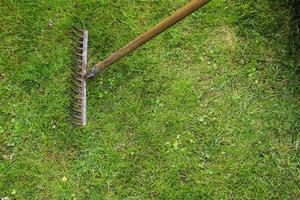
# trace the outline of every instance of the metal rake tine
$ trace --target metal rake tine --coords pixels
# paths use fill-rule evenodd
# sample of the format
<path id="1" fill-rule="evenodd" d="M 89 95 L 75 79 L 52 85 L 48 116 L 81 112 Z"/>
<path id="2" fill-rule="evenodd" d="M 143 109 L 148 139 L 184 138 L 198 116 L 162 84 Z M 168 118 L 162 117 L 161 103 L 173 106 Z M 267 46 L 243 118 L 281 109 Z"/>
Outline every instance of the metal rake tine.
<path id="1" fill-rule="evenodd" d="M 81 67 L 83 66 L 81 65 L 76 65 L 74 66 L 73 66 L 71 70 L 72 70 L 72 72 L 76 73 L 78 75 L 83 76 Z"/>
<path id="2" fill-rule="evenodd" d="M 74 76 L 75 75 L 71 75 L 72 80 L 71 78 L 71 84 L 75 87 L 81 87 L 83 80 L 79 79 L 76 78 L 76 80 Z"/>
<path id="3" fill-rule="evenodd" d="M 82 126 L 80 127 L 85 126 L 80 122 L 74 122 L 71 118 L 70 122 L 76 126 Z"/>
<path id="4" fill-rule="evenodd" d="M 77 50 L 83 51 L 83 48 L 76 45 L 77 44 L 72 44 L 73 48 L 75 48 Z"/>
<path id="5" fill-rule="evenodd" d="M 83 35 L 83 34 L 82 30 L 77 30 L 73 29 L 72 34 L 81 38 L 85 37 Z M 81 34 L 80 35 L 80 33 L 81 33 Z"/>
<path id="6" fill-rule="evenodd" d="M 72 78 L 80 82 L 82 82 L 82 77 L 77 75 L 77 74 L 74 75 L 73 73 Z"/>
<path id="7" fill-rule="evenodd" d="M 71 110 L 77 113 L 80 113 L 83 112 L 79 109 L 71 108 Z"/>
<path id="8" fill-rule="evenodd" d="M 75 103 L 82 101 L 81 100 L 81 99 L 79 95 L 77 95 L 71 94 L 72 98 L 72 103 L 74 103 L 73 107 L 77 105 Z"/>
<path id="9" fill-rule="evenodd" d="M 76 119 L 81 120 L 81 116 L 76 115 L 72 114 L 71 115 L 72 117 Z"/>
<path id="10" fill-rule="evenodd" d="M 81 94 L 81 88 L 79 89 L 77 89 L 73 87 L 71 87 L 71 91 L 77 94 Z"/>

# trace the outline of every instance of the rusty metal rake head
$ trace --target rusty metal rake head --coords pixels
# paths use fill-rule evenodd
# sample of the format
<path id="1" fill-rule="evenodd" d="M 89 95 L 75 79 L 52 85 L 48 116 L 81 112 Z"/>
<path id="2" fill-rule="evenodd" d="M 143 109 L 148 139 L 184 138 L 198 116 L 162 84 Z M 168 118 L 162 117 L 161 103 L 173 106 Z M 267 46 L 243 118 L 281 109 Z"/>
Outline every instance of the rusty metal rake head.
<path id="1" fill-rule="evenodd" d="M 84 30 L 79 30 L 74 28 L 73 34 L 74 40 L 74 48 L 75 62 L 72 67 L 71 91 L 71 99 L 72 97 L 71 106 L 71 121 L 74 125 L 79 126 L 86 126 L 86 106 L 87 102 L 86 87 L 86 82 L 85 75 L 87 71 L 87 61 L 88 39 L 88 31 Z"/>

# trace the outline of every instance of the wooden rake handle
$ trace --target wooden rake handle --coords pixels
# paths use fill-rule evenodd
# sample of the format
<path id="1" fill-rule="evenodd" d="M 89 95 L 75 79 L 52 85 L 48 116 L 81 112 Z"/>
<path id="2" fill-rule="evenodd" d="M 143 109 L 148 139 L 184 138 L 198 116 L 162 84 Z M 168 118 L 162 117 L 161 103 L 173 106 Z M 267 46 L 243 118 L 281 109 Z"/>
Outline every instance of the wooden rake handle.
<path id="1" fill-rule="evenodd" d="M 193 0 L 185 6 L 178 10 L 172 15 L 167 18 L 151 29 L 144 33 L 134 40 L 129 43 L 125 46 L 109 56 L 99 63 L 95 65 L 94 66 L 92 70 L 87 73 L 85 77 L 87 78 L 91 78 L 98 74 L 100 71 L 110 66 L 122 58 L 138 48 L 152 39 L 171 27 L 197 10 L 207 4 L 211 0 Z"/>

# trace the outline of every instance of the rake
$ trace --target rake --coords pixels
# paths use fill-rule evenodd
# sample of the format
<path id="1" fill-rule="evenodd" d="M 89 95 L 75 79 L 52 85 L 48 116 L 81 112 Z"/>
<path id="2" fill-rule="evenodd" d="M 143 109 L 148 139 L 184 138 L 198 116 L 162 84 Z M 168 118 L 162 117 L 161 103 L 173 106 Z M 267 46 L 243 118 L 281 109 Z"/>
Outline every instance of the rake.
<path id="1" fill-rule="evenodd" d="M 91 79 L 97 75 L 103 70 L 109 67 L 122 58 L 157 36 L 168 29 L 188 16 L 200 8 L 207 4 L 211 0 L 193 0 L 183 7 L 151 29 L 141 35 L 134 40 L 129 43 L 97 64 L 94 65 L 93 69 L 89 71 L 87 70 L 88 62 L 88 30 L 83 30 L 75 29 L 74 33 L 75 39 L 75 49 L 76 63 L 72 69 L 72 85 L 71 94 L 72 98 L 71 109 L 71 122 L 75 125 L 84 127 L 87 123 L 86 110 L 87 112 L 87 98 L 86 83 L 88 79 Z"/>

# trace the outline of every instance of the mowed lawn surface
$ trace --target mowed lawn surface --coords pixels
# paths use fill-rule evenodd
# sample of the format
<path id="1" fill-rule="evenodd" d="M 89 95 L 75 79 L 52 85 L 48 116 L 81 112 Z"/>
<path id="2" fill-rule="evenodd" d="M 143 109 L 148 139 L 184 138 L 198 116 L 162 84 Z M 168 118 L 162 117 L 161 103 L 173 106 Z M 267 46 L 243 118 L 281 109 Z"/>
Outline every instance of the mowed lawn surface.
<path id="1" fill-rule="evenodd" d="M 285 0 L 260 1 L 246 0 L 215 0 L 173 28 L 118 63 L 95 79 L 88 82 L 88 126 L 84 129 L 72 127 L 68 121 L 71 65 L 72 61 L 71 32 L 73 25 L 87 28 L 90 32 L 89 63 L 93 65 L 189 1 L 183 0 L 99 0 L 79 1 L 53 0 L 49 1 L 1 0 L 0 7 L 0 198 L 19 199 L 214 199 L 298 199 L 300 195 L 299 158 L 299 135 L 300 129 L 299 74 L 295 60 L 298 55 L 294 44 L 295 32 L 293 1 Z"/>

